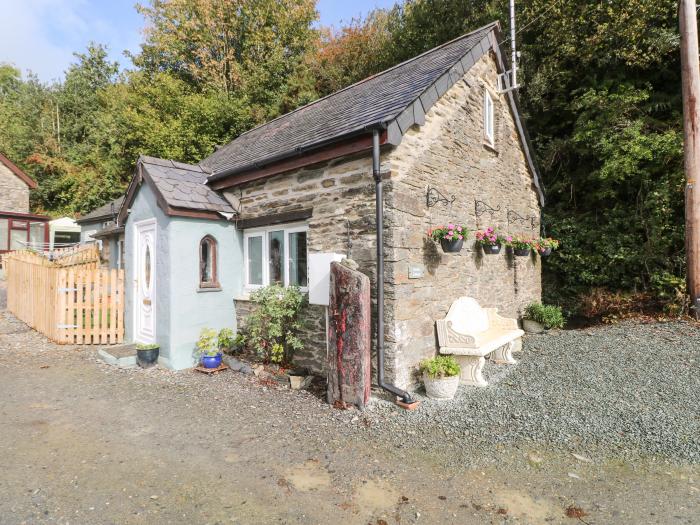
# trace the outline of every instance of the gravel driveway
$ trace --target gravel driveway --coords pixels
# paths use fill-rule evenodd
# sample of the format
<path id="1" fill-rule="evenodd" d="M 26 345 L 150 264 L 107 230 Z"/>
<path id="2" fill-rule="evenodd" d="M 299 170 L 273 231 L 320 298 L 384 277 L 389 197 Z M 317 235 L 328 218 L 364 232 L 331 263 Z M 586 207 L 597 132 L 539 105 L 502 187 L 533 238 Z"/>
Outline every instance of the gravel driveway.
<path id="1" fill-rule="evenodd" d="M 387 403 L 379 404 L 369 417 L 385 431 L 421 433 L 420 446 L 430 447 L 432 440 L 447 437 L 450 444 L 458 443 L 452 452 L 459 462 L 498 460 L 491 452 L 493 446 L 521 448 L 542 445 L 603 460 L 610 457 L 631 460 L 647 458 L 670 463 L 700 463 L 700 328 L 686 323 L 644 324 L 624 323 L 584 330 L 559 331 L 537 336 L 526 336 L 523 353 L 516 355 L 518 366 L 486 365 L 485 374 L 492 385 L 487 388 L 462 388 L 455 400 L 446 402 L 425 402 L 421 410 L 396 418 L 395 409 Z M 420 431 L 427 427 L 433 431 L 429 436 Z"/>
<path id="2" fill-rule="evenodd" d="M 697 379 L 697 329 L 686 325 L 622 326 L 528 338 L 519 366 L 486 368 L 494 384 L 488 389 L 463 389 L 453 403 L 424 402 L 417 412 L 404 412 L 380 400 L 364 413 L 334 410 L 310 394 L 261 384 L 257 379 L 231 372 L 213 376 L 156 369 L 118 370 L 97 361 L 95 348 L 54 346 L 6 312 L 0 314 L 0 524 L 109 524 L 214 523 L 385 524 L 580 523 L 565 514 L 581 508 L 585 523 L 699 523 L 700 481 L 697 434 Z M 606 371 L 591 361 L 611 365 Z"/>

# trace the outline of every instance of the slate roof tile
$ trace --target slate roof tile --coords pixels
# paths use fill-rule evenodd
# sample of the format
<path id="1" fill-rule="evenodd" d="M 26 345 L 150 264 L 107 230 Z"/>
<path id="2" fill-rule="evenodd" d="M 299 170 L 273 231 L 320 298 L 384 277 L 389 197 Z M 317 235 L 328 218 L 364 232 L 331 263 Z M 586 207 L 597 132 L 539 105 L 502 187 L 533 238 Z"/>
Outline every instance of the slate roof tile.
<path id="1" fill-rule="evenodd" d="M 284 115 L 243 134 L 202 161 L 202 168 L 212 173 L 211 181 L 226 172 L 247 170 L 270 162 L 276 158 L 358 133 L 372 126 L 391 121 L 420 97 L 440 79 L 440 91 L 445 89 L 449 71 L 475 47 L 481 52 L 481 43 L 498 24 L 492 23 L 387 70 Z M 436 101 L 438 92 L 434 92 L 426 100 Z"/>

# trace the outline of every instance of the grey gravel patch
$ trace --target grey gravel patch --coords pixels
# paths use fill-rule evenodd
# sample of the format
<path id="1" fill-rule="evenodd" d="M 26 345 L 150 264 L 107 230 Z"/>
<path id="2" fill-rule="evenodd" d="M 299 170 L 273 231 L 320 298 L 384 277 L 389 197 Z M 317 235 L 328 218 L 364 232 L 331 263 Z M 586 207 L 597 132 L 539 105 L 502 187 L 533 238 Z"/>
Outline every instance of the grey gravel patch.
<path id="1" fill-rule="evenodd" d="M 374 402 L 366 414 L 373 432 L 401 437 L 402 442 L 428 450 L 441 446 L 449 448 L 457 457 L 456 461 L 494 460 L 494 451 L 521 452 L 544 445 L 593 459 L 616 458 L 632 460 L 641 456 L 672 462 L 700 463 L 700 410 L 696 407 L 700 387 L 700 327 L 682 322 L 643 325 L 631 322 L 582 330 L 559 331 L 525 337 L 523 352 L 515 354 L 518 365 L 497 365 L 488 361 L 483 372 L 491 385 L 485 388 L 461 387 L 454 400 L 437 402 L 420 396 L 422 404 L 416 412 L 404 412 L 387 402 Z"/>

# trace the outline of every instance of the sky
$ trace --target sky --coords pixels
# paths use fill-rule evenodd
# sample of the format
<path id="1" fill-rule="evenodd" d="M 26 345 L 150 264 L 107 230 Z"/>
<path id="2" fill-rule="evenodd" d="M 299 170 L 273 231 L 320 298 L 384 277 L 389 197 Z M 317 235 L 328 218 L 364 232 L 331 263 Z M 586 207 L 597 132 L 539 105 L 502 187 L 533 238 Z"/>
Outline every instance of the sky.
<path id="1" fill-rule="evenodd" d="M 110 51 L 110 56 L 124 67 L 131 64 L 123 54 L 123 50 L 138 51 L 144 22 L 133 6 L 137 0 L 0 0 L 0 12 L 4 18 L 0 35 L 0 62 L 10 63 L 19 68 L 25 76 L 30 70 L 45 82 L 62 79 L 64 70 L 74 61 L 73 52 L 84 52 L 90 41 L 106 44 Z M 317 6 L 322 24 L 339 26 L 343 22 L 364 14 L 377 7 L 391 7 L 397 0 L 319 0 Z"/>

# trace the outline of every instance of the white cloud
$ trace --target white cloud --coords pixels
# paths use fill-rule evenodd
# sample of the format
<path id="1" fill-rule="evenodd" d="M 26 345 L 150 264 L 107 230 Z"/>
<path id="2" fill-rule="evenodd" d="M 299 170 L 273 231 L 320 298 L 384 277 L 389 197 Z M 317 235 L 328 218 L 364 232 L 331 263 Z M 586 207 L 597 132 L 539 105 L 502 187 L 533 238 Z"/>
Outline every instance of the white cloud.
<path id="1" fill-rule="evenodd" d="M 90 41 L 108 45 L 112 58 L 125 65 L 126 59 L 120 55 L 124 49 L 136 50 L 140 41 L 138 20 L 133 10 L 133 0 L 104 0 L 90 2 L 86 0 L 0 0 L 0 62 L 10 62 L 25 73 L 30 69 L 44 81 L 62 78 L 65 70 L 74 59 L 73 52 L 83 52 Z"/>

